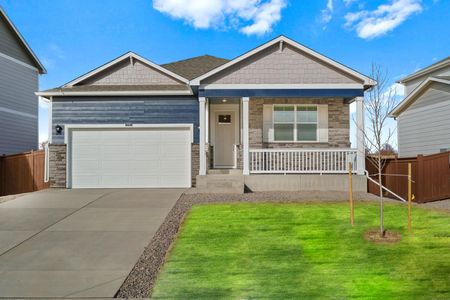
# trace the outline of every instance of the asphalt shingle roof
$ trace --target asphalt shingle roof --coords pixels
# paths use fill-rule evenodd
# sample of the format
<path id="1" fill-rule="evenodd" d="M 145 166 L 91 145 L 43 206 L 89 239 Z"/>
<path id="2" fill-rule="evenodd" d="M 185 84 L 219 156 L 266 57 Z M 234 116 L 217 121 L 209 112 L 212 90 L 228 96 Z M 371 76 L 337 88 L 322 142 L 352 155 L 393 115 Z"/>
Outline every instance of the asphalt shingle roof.
<path id="1" fill-rule="evenodd" d="M 160 65 L 172 72 L 177 74 L 189 80 L 191 80 L 202 75 L 223 64 L 229 61 L 229 60 L 209 55 L 205 55 L 178 61 Z"/>

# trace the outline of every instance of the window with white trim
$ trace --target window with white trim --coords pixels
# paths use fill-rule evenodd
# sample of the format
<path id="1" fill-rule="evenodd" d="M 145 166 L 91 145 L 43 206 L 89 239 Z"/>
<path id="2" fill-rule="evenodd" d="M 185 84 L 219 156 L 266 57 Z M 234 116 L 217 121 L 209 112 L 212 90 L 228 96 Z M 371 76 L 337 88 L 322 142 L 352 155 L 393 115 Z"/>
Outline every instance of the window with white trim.
<path id="1" fill-rule="evenodd" d="M 317 141 L 318 137 L 317 131 L 318 125 L 318 115 L 317 106 L 311 105 L 312 106 L 298 105 L 275 105 L 273 109 L 274 141 L 279 142 L 301 142 L 305 141 L 310 142 Z"/>

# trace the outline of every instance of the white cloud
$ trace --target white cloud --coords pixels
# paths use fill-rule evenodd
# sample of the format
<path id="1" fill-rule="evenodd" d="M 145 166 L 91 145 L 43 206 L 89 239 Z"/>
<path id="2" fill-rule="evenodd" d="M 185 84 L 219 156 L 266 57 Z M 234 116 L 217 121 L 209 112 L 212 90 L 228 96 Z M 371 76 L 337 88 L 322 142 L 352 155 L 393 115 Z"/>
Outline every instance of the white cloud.
<path id="1" fill-rule="evenodd" d="M 376 9 L 371 11 L 365 10 L 347 13 L 345 17 L 346 21 L 346 26 L 350 28 L 355 29 L 359 37 L 365 39 L 371 39 L 382 35 L 393 30 L 414 13 L 420 13 L 422 10 L 421 0 L 391 0 L 389 4 L 385 4 L 379 5 Z"/>
<path id="2" fill-rule="evenodd" d="M 271 31 L 273 25 L 281 19 L 281 11 L 286 5 L 286 0 L 153 0 L 153 7 L 160 12 L 165 13 L 174 18 L 183 20 L 194 27 L 202 29 L 213 28 L 237 28 L 243 33 L 249 35 L 255 34 L 260 35 Z"/>
<path id="3" fill-rule="evenodd" d="M 345 5 L 346 7 L 347 5 L 347 7 L 351 5 L 358 0 L 343 0 L 343 1 Z"/>
<path id="4" fill-rule="evenodd" d="M 390 88 L 391 94 L 396 96 L 397 97 L 403 98 L 405 95 L 405 89 L 404 85 L 397 83 L 395 83 L 390 86 Z"/>
<path id="5" fill-rule="evenodd" d="M 322 23 L 326 24 L 330 22 L 332 18 L 333 10 L 334 12 L 334 7 L 333 0 L 327 0 L 327 3 L 326 8 L 321 11 L 321 17 Z"/>

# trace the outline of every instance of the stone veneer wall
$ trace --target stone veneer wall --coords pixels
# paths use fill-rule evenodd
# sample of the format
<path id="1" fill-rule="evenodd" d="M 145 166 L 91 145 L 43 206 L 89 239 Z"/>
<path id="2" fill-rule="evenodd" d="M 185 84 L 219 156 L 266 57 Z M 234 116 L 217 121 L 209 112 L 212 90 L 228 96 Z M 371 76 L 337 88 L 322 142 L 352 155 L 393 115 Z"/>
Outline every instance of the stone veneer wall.
<path id="1" fill-rule="evenodd" d="M 65 144 L 49 144 L 49 170 L 50 188 L 66 188 L 66 153 L 67 153 Z"/>
<path id="2" fill-rule="evenodd" d="M 196 177 L 199 173 L 199 144 L 192 144 L 191 147 L 191 181 L 192 187 L 195 187 L 196 185 Z"/>
<path id="3" fill-rule="evenodd" d="M 250 148 L 329 148 L 331 147 L 346 148 L 350 147 L 350 142 L 349 133 L 350 129 L 349 114 L 349 104 L 345 103 L 342 98 L 329 98 L 323 99 L 315 98 L 279 98 L 275 99 L 263 98 L 251 98 L 249 106 L 249 138 Z M 271 143 L 263 142 L 263 104 L 328 104 L 328 143 L 277 143 L 275 142 Z"/>

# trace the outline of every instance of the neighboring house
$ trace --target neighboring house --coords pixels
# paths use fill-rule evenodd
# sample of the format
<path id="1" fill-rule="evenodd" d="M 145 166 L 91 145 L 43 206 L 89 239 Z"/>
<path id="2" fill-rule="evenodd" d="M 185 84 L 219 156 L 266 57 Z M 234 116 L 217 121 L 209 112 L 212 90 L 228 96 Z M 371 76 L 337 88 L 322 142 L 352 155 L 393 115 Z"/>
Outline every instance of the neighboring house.
<path id="1" fill-rule="evenodd" d="M 0 8 L 0 155 L 6 154 L 13 154 L 33 150 L 38 148 L 38 98 L 35 94 L 38 90 L 38 80 L 39 74 L 47 73 L 45 69 L 1 7 Z"/>
<path id="2" fill-rule="evenodd" d="M 358 174 L 365 174 L 363 133 L 358 130 L 358 149 L 350 149 L 350 103 L 356 101 L 358 126 L 363 129 L 363 92 L 375 84 L 373 80 L 284 36 L 280 36 L 230 61 L 212 56 L 202 56 L 162 65 L 158 65 L 132 52 L 127 53 L 84 75 L 60 87 L 38 93 L 51 101 L 52 136 L 50 150 L 50 173 L 52 186 L 69 187 L 188 187 L 195 183 L 196 177 L 216 172 L 228 173 L 222 169 L 236 169 L 232 174 L 347 173 L 348 162 L 352 162 Z"/>
<path id="3" fill-rule="evenodd" d="M 397 122 L 398 145 L 399 157 L 414 157 L 418 155 L 424 155 L 433 154 L 441 152 L 450 151 L 450 57 L 447 58 L 414 73 L 398 81 L 405 86 L 406 97 L 391 113 L 392 117 L 396 118 Z"/>

